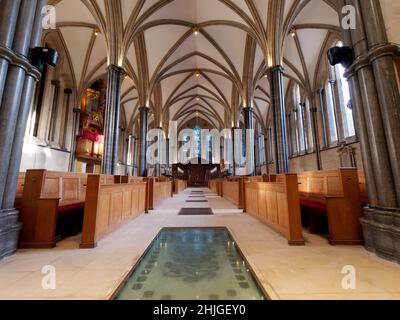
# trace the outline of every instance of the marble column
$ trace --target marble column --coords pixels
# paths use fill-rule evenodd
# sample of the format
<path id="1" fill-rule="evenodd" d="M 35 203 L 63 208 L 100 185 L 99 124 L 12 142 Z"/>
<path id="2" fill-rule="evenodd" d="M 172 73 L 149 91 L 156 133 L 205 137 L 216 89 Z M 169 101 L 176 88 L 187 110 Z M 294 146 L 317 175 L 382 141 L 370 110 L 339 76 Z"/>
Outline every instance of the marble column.
<path id="1" fill-rule="evenodd" d="M 56 126 L 57 125 L 58 109 L 58 105 L 60 86 L 60 81 L 56 80 L 51 80 L 51 84 L 54 88 L 54 89 L 51 112 L 49 116 L 50 120 L 50 123 L 47 138 L 49 142 L 49 143 L 54 142 Z"/>
<path id="2" fill-rule="evenodd" d="M 23 145 L 30 105 L 35 85 L 41 75 L 41 71 L 34 67 L 28 59 L 29 49 L 39 45 L 42 31 L 41 18 L 41 9 L 44 2 L 35 0 L 3 0 L 0 15 L 0 99 L 1 103 L 0 110 L 0 159 L 1 163 L 0 170 L 0 259 L 15 253 L 20 227 L 18 220 L 19 212 L 14 209 L 16 190 Z"/>
<path id="3" fill-rule="evenodd" d="M 170 167 L 170 140 L 171 139 L 167 138 L 165 140 L 165 164 L 169 169 Z"/>
<path id="4" fill-rule="evenodd" d="M 163 152 L 162 147 L 163 149 L 162 140 L 162 132 L 163 132 L 161 127 L 158 127 L 157 143 L 158 153 L 158 161 L 155 165 L 155 176 L 157 177 L 161 176 L 161 170 L 162 154 Z"/>
<path id="5" fill-rule="evenodd" d="M 81 109 L 77 108 L 74 108 L 73 111 L 74 115 L 73 120 L 72 132 L 71 139 L 71 151 L 70 158 L 69 169 L 70 173 L 75 171 L 76 151 L 76 141 L 77 139 L 80 120 Z"/>
<path id="6" fill-rule="evenodd" d="M 254 119 L 254 111 L 252 107 L 247 107 L 242 109 L 244 120 L 246 132 L 246 162 L 248 162 L 247 168 L 251 169 L 246 174 L 254 177 L 256 175 L 255 152 L 254 145 L 255 147 L 255 142 Z"/>
<path id="7" fill-rule="evenodd" d="M 364 168 L 370 201 L 370 205 L 364 209 L 364 215 L 361 219 L 364 235 L 366 248 L 384 258 L 400 262 L 400 181 L 399 173 L 400 137 L 399 90 L 395 73 L 393 59 L 400 54 L 399 47 L 388 43 L 386 32 L 379 1 L 373 0 L 338 0 L 340 8 L 344 4 L 352 5 L 356 8 L 357 20 L 357 28 L 350 30 L 342 30 L 345 44 L 354 48 L 355 59 L 354 64 L 347 69 L 346 76 L 350 83 L 353 111 L 361 144 Z"/>
<path id="8" fill-rule="evenodd" d="M 270 175 L 269 164 L 269 145 L 268 134 L 264 135 L 264 143 L 265 159 L 267 175 L 269 176 Z"/>
<path id="9" fill-rule="evenodd" d="M 147 175 L 147 155 L 146 157 L 147 149 L 147 141 L 148 125 L 148 121 L 150 109 L 149 107 L 144 106 L 139 109 L 140 115 L 140 121 L 139 144 L 139 162 L 138 175 L 141 177 L 146 177 Z"/>
<path id="10" fill-rule="evenodd" d="M 64 89 L 65 100 L 64 113 L 65 111 L 64 124 L 62 140 L 62 147 L 65 151 L 67 148 L 67 136 L 69 120 L 70 110 L 70 100 L 72 92 L 73 92 L 72 89 L 68 88 Z"/>
<path id="11" fill-rule="evenodd" d="M 321 157 L 320 140 L 318 132 L 317 112 L 318 112 L 317 108 L 311 107 L 310 107 L 312 131 L 314 148 L 316 156 L 317 164 L 317 168 L 318 170 L 322 170 L 322 161 Z"/>
<path id="12" fill-rule="evenodd" d="M 329 143 L 328 140 L 327 131 L 327 127 L 326 122 L 327 124 L 326 113 L 326 109 L 325 94 L 325 90 L 322 88 L 317 91 L 319 103 L 320 105 L 320 111 L 322 124 L 323 130 L 323 148 L 328 148 Z"/>
<path id="13" fill-rule="evenodd" d="M 2 101 L 2 98 L 8 70 L 10 64 L 13 60 L 14 52 L 10 50 L 12 46 L 17 22 L 19 9 L 20 9 L 21 0 L 2 0 L 2 8 L 5 8 L 0 11 L 0 101 Z"/>
<path id="14" fill-rule="evenodd" d="M 119 160 L 119 134 L 120 112 L 120 98 L 122 78 L 124 74 L 124 70 L 118 66 L 110 65 L 107 71 L 107 93 L 105 114 L 104 137 L 104 148 L 102 162 L 102 174 L 108 175 L 112 175 L 116 174 Z"/>
<path id="15" fill-rule="evenodd" d="M 232 130 L 232 175 L 235 176 L 236 176 L 237 172 L 236 161 L 236 153 L 237 147 L 236 145 L 238 140 L 240 141 L 240 139 L 238 139 L 237 133 L 239 130 L 240 132 L 239 128 L 233 127 Z M 240 148 L 239 149 L 240 151 Z"/>
<path id="16" fill-rule="evenodd" d="M 268 77 L 270 85 L 271 99 L 271 105 L 273 116 L 273 124 L 274 136 L 273 147 L 276 170 L 277 174 L 289 172 L 288 149 L 287 141 L 284 94 L 283 81 L 283 74 L 284 70 L 282 66 L 275 66 L 267 70 Z"/>

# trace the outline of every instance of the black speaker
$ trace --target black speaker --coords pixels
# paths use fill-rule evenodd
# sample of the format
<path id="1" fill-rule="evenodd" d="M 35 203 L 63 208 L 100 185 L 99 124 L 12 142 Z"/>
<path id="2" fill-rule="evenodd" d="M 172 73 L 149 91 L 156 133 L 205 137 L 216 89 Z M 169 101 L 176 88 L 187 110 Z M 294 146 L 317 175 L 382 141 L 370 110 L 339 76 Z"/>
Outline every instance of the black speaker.
<path id="1" fill-rule="evenodd" d="M 354 61 L 354 53 L 352 48 L 348 47 L 335 47 L 328 50 L 328 59 L 331 65 L 334 66 L 340 63 L 342 64 L 344 68 L 348 68 Z"/>
<path id="2" fill-rule="evenodd" d="M 45 63 L 46 64 L 47 64 L 54 67 L 57 65 L 59 57 L 58 52 L 54 49 L 43 47 L 35 47 L 30 50 L 30 60 L 33 66 L 34 66 L 41 71 L 43 71 Z"/>

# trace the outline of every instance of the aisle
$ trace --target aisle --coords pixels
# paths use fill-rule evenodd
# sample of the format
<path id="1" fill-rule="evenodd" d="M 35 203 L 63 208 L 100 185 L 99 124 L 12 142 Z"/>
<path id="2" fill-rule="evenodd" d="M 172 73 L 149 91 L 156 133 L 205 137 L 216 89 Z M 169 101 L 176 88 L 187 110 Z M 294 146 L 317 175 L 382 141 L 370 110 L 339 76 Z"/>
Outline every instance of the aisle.
<path id="1" fill-rule="evenodd" d="M 62 241 L 56 248 L 49 250 L 21 250 L 14 256 L 0 264 L 0 299 L 14 298 L 25 299 L 105 299 L 109 298 L 143 254 L 161 229 L 167 227 L 227 227 L 271 299 L 400 299 L 400 267 L 396 264 L 385 261 L 368 252 L 361 246 L 330 246 L 323 238 L 305 233 L 306 247 L 290 247 L 285 239 L 257 220 L 237 209 L 230 202 L 217 196 L 206 189 L 188 189 L 181 194 L 162 203 L 160 207 L 146 215 L 141 216 L 100 241 L 96 249 L 79 250 L 79 236 Z M 343 277 L 342 268 L 346 265 L 353 265 L 357 271 L 357 290 L 344 290 L 341 285 Z M 56 269 L 57 290 L 44 290 L 41 285 L 43 277 L 42 268 L 48 264 Z M 199 207 L 211 209 L 213 215 L 177 215 L 183 207 L 194 210 Z M 191 203 L 186 201 L 194 198 L 193 191 L 203 191 L 203 197 L 207 203 Z"/>

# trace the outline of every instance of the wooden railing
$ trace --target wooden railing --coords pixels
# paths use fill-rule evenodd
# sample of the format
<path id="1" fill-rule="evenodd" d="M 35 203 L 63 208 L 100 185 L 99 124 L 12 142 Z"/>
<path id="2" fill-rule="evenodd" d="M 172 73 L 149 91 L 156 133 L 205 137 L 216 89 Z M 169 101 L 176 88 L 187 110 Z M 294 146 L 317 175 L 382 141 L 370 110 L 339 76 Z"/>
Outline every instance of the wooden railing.
<path id="1" fill-rule="evenodd" d="M 300 211 L 299 196 L 297 188 L 298 183 L 296 174 L 278 175 L 279 182 L 244 182 L 245 204 L 245 212 L 254 216 L 284 236 L 290 245 L 304 245 L 304 239 L 302 233 L 301 216 Z"/>
<path id="2" fill-rule="evenodd" d="M 83 226 L 82 238 L 80 248 L 94 248 L 99 240 L 125 223 L 145 212 L 146 202 L 146 191 L 147 183 L 145 182 L 104 185 L 101 184 L 102 177 L 98 175 L 92 175 L 88 177 L 87 189 L 85 201 L 84 221 Z"/>

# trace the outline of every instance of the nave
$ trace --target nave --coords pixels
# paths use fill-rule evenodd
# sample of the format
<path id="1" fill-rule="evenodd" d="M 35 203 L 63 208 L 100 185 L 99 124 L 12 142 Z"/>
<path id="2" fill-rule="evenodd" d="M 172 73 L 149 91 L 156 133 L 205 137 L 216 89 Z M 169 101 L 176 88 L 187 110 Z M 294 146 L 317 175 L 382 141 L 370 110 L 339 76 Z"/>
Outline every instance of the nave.
<path id="1" fill-rule="evenodd" d="M 304 231 L 306 246 L 288 246 L 286 239 L 255 218 L 245 214 L 229 201 L 204 188 L 200 189 L 188 189 L 168 200 L 147 215 L 142 215 L 100 241 L 97 248 L 88 250 L 79 249 L 80 235 L 63 240 L 53 249 L 21 250 L 0 265 L 0 299 L 110 299 L 132 268 L 136 264 L 160 230 L 166 227 L 227 227 L 233 236 L 254 273 L 270 299 L 400 299 L 400 268 L 395 264 L 379 258 L 365 250 L 362 246 L 331 246 L 321 237 Z M 57 286 L 55 290 L 42 290 L 42 267 L 50 264 L 56 268 Z M 345 290 L 342 286 L 342 268 L 346 265 L 353 265 L 357 271 L 357 286 L 355 290 Z M 182 208 L 191 208 L 194 213 L 197 207 L 211 208 L 214 215 L 177 215 Z M 199 190 L 204 192 L 207 203 L 188 203 Z M 201 300 L 207 300 L 209 296 L 200 296 Z"/>

